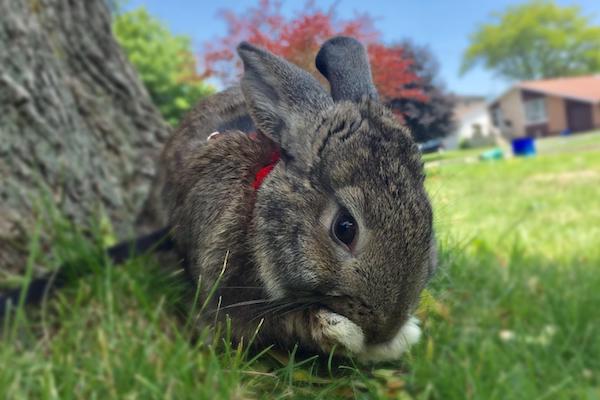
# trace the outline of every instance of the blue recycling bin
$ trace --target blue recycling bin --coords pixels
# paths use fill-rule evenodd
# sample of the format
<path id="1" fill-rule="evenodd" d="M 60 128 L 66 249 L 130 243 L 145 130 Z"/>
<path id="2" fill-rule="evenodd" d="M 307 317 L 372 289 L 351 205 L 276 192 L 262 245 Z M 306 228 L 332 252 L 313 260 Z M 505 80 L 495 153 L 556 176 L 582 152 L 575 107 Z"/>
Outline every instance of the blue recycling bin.
<path id="1" fill-rule="evenodd" d="M 530 156 L 534 156 L 536 153 L 535 143 L 535 139 L 530 137 L 524 137 L 522 138 L 517 138 L 512 140 L 512 151 L 515 156 L 521 156 L 525 157 Z"/>

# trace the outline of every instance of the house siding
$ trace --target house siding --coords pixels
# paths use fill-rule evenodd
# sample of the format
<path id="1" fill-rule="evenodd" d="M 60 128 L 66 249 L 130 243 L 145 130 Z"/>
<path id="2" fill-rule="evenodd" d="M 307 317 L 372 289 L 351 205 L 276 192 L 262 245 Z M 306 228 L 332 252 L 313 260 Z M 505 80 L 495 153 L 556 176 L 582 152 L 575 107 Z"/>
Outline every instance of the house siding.
<path id="1" fill-rule="evenodd" d="M 500 130 L 503 136 L 507 138 L 522 137 L 526 135 L 525 122 L 525 117 L 523 109 L 522 96 L 520 89 L 513 89 L 495 103 L 493 107 L 499 107 L 502 113 L 503 119 L 498 127 Z"/>
<path id="2" fill-rule="evenodd" d="M 567 121 L 566 116 L 565 103 L 563 99 L 559 97 L 553 96 L 546 96 L 546 110 L 548 121 L 548 135 L 557 135 L 564 131 L 567 127 Z"/>
<path id="3" fill-rule="evenodd" d="M 600 129 L 600 104 L 596 104 L 593 109 L 593 124 L 596 129 Z"/>

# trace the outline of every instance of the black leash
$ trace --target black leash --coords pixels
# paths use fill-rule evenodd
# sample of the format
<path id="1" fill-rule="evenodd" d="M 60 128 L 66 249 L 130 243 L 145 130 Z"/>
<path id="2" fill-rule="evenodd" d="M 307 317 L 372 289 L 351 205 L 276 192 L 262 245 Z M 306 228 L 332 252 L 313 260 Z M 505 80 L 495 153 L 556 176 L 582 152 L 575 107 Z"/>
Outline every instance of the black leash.
<path id="1" fill-rule="evenodd" d="M 56 272 L 49 273 L 41 277 L 31 280 L 24 293 L 22 288 L 11 289 L 5 293 L 0 293 L 0 320 L 9 309 L 16 307 L 20 300 L 21 296 L 24 296 L 24 305 L 35 304 L 39 303 L 49 290 L 59 288 L 65 285 L 69 280 L 72 274 L 65 265 Z M 170 228 L 166 227 L 146 235 L 133 239 L 121 242 L 107 249 L 106 252 L 108 256 L 114 264 L 120 264 L 136 255 L 144 254 L 149 251 L 161 252 L 170 250 L 174 248 L 174 243 L 169 235 Z"/>

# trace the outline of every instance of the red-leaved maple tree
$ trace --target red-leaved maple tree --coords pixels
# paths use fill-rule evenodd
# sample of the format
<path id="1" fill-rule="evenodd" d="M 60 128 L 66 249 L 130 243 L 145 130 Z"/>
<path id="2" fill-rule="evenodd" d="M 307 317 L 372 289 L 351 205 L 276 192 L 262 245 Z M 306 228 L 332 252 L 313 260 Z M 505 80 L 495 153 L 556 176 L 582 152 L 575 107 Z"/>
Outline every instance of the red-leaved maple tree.
<path id="1" fill-rule="evenodd" d="M 380 42 L 380 33 L 375 29 L 372 18 L 367 14 L 358 15 L 349 20 L 338 19 L 335 12 L 335 5 L 327 10 L 318 9 L 312 1 L 305 3 L 304 8 L 291 17 L 287 17 L 282 14 L 280 1 L 260 0 L 257 6 L 246 10 L 224 10 L 219 13 L 228 25 L 228 34 L 206 44 L 203 59 L 205 70 L 203 75 L 217 77 L 227 84 L 237 79 L 241 71 L 241 63 L 235 55 L 235 46 L 243 40 L 259 45 L 309 71 L 323 81 L 314 64 L 316 54 L 322 43 L 329 38 L 336 35 L 346 35 L 354 37 L 366 45 L 371 63 L 374 82 L 384 101 L 401 98 L 424 102 L 428 98 L 419 87 L 419 77 L 411 70 L 412 60 L 405 55 L 401 46 L 388 46 Z"/>

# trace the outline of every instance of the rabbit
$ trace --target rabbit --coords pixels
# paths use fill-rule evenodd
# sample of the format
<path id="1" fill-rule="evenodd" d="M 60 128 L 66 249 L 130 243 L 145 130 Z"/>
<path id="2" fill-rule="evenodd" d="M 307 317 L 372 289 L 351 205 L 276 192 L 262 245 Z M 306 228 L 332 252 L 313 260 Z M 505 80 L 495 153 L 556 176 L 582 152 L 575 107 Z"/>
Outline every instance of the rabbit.
<path id="1" fill-rule="evenodd" d="M 355 39 L 341 36 L 325 41 L 316 58 L 316 66 L 330 84 L 330 94 L 311 74 L 265 50 L 243 41 L 236 49 L 244 68 L 241 84 L 223 91 L 199 103 L 169 139 L 162 154 L 161 200 L 178 253 L 186 260 L 187 269 L 203 298 L 212 295 L 199 318 L 205 323 L 230 321 L 233 341 L 253 341 L 253 346 L 274 346 L 317 354 L 328 354 L 334 349 L 366 363 L 397 359 L 421 336 L 417 320 L 413 316 L 420 294 L 436 269 L 436 250 L 432 210 L 424 185 L 424 172 L 420 154 L 407 129 L 378 100 L 364 46 Z"/>

